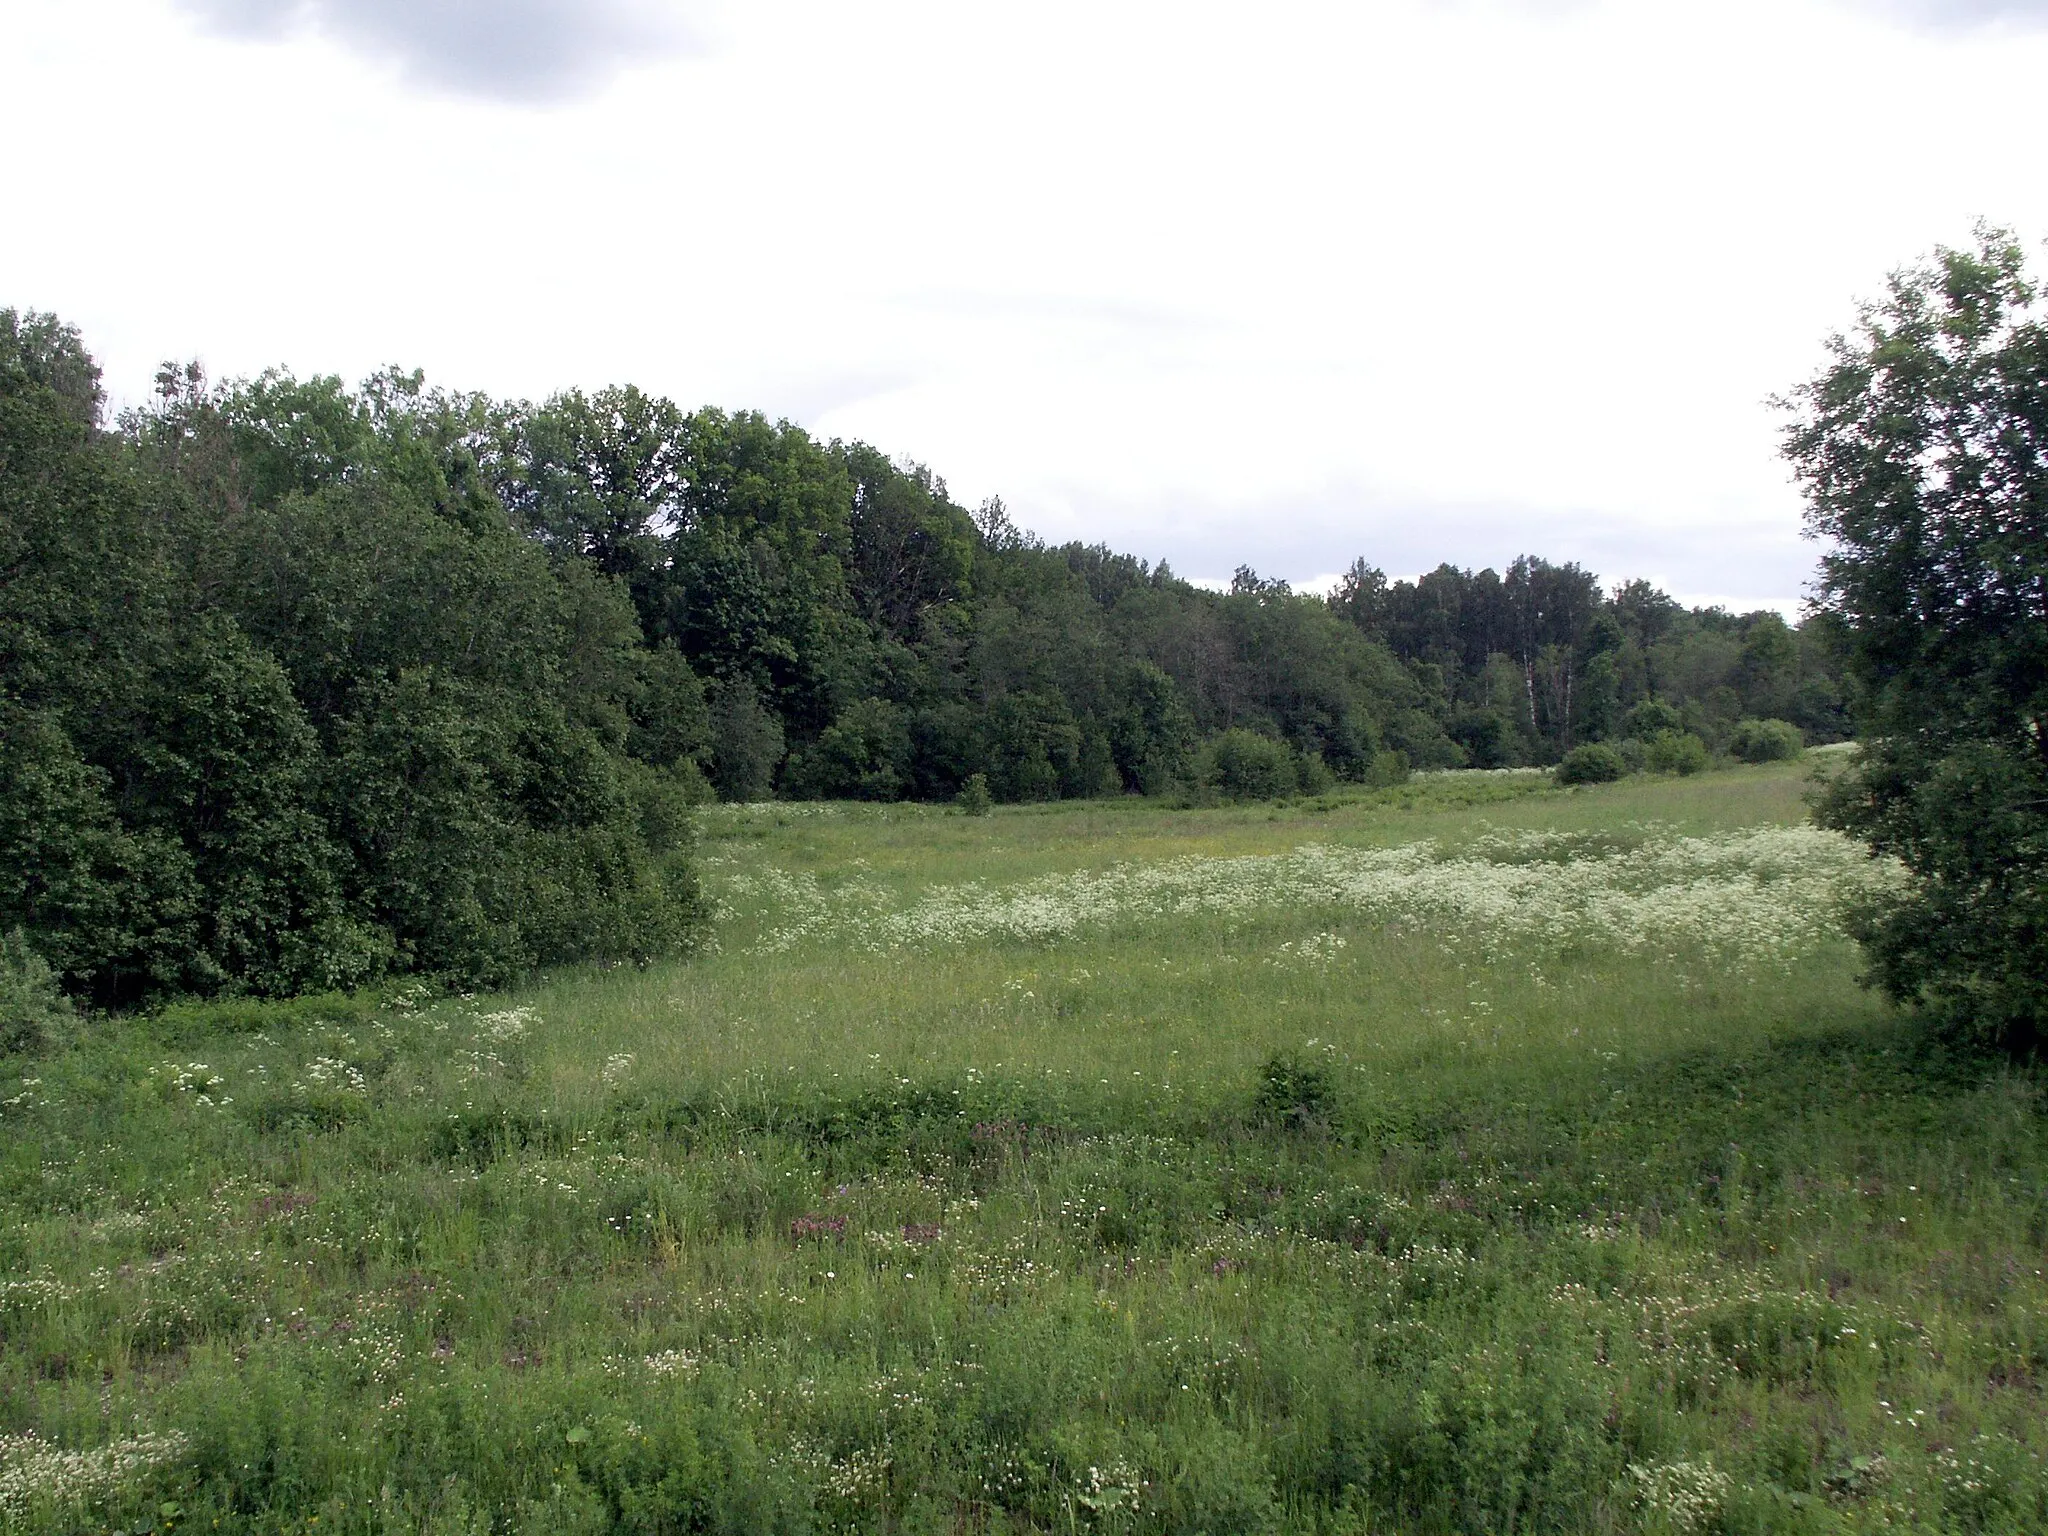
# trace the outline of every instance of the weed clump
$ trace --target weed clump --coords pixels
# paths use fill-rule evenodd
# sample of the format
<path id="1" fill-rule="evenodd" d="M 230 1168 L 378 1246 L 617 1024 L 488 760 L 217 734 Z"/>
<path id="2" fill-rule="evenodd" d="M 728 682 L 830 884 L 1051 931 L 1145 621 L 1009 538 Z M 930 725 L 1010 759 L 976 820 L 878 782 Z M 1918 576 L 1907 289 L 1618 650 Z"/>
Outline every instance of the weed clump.
<path id="1" fill-rule="evenodd" d="M 1255 1117 L 1261 1124 L 1294 1131 L 1328 1127 L 1337 1106 L 1335 1080 L 1327 1064 L 1302 1053 L 1282 1051 L 1268 1056 L 1259 1068 L 1253 1102 Z"/>

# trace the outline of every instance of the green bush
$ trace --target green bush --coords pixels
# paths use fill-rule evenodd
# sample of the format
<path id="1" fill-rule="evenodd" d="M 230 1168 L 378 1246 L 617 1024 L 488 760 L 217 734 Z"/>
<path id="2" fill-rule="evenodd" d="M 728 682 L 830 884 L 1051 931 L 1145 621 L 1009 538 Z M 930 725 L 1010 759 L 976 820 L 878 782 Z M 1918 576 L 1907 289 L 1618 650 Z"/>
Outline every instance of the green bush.
<path id="1" fill-rule="evenodd" d="M 779 718 L 764 704 L 752 680 L 741 675 L 719 685 L 709 710 L 712 756 L 711 778 L 722 798 L 731 802 L 759 802 L 772 796 L 775 772 L 784 759 L 784 732 Z"/>
<path id="2" fill-rule="evenodd" d="M 1621 754 L 1613 747 L 1603 743 L 1589 743 L 1576 748 L 1566 755 L 1556 771 L 1556 782 L 1566 785 L 1577 785 L 1613 782 L 1624 776 L 1628 769 Z"/>
<path id="3" fill-rule="evenodd" d="M 977 772 L 969 776 L 956 798 L 956 804 L 963 813 L 971 817 L 982 817 L 990 814 L 994 803 L 986 774 Z"/>
<path id="4" fill-rule="evenodd" d="M 1401 750 L 1383 750 L 1373 755 L 1366 767 L 1362 782 L 1371 788 L 1388 788 L 1406 783 L 1411 775 L 1411 763 L 1408 754 Z"/>
<path id="5" fill-rule="evenodd" d="M 1293 1052 L 1277 1052 L 1261 1063 L 1253 1098 L 1254 1115 L 1260 1122 L 1290 1130 L 1328 1124 L 1336 1109 L 1336 1089 L 1333 1074 L 1324 1062 Z"/>
<path id="6" fill-rule="evenodd" d="M 883 699 L 862 699 L 847 707 L 810 747 L 791 756 L 784 773 L 784 791 L 793 798 L 891 800 L 900 799 L 909 786 L 907 770 L 912 748 L 904 711 Z"/>
<path id="7" fill-rule="evenodd" d="M 1649 742 L 1664 734 L 1684 732 L 1684 718 L 1677 709 L 1665 702 L 1653 699 L 1644 701 L 1630 710 L 1623 723 L 1623 735 L 1630 739 Z"/>
<path id="8" fill-rule="evenodd" d="M 1299 792 L 1300 773 L 1294 753 L 1287 744 L 1242 728 L 1233 728 L 1216 737 L 1202 752 L 1201 782 L 1225 798 L 1239 801 L 1278 798 Z"/>
<path id="9" fill-rule="evenodd" d="M 1709 766 L 1710 758 L 1705 742 L 1696 734 L 1676 731 L 1664 731 L 1645 742 L 1644 765 L 1646 770 L 1655 773 L 1670 773 L 1684 776 L 1701 772 Z"/>
<path id="10" fill-rule="evenodd" d="M 53 970 L 31 946 L 19 928 L 0 936 L 0 1052 L 34 1051 L 49 1043 L 54 1032 L 73 1015 L 70 1003 L 59 990 Z"/>
<path id="11" fill-rule="evenodd" d="M 1804 738 L 1798 727 L 1788 722 L 1774 719 L 1743 719 L 1736 724 L 1728 748 L 1737 759 L 1752 764 L 1795 759 L 1804 752 Z"/>
<path id="12" fill-rule="evenodd" d="M 1336 778 L 1320 752 L 1311 752 L 1299 756 L 1298 763 L 1297 782 L 1299 791 L 1304 794 L 1323 794 L 1335 786 Z"/>

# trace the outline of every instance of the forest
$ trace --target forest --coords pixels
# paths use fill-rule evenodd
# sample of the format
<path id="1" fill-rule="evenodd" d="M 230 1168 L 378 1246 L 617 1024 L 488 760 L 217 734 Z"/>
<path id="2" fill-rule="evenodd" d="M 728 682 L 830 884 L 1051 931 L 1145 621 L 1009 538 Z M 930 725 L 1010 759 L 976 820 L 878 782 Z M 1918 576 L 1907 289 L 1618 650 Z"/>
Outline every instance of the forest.
<path id="1" fill-rule="evenodd" d="M 1612 744 L 1594 778 L 1640 768 L 1686 771 L 1726 752 L 1753 758 L 1847 735 L 1849 694 L 1828 621 L 1688 608 L 1641 580 L 1605 589 L 1594 572 L 1525 554 L 1500 572 L 1443 566 L 1410 582 L 1359 560 L 1327 600 L 1241 567 L 1225 592 L 1100 544 L 1049 545 L 1014 524 L 999 499 L 966 509 L 929 468 L 750 412 L 682 408 L 630 386 L 516 402 L 445 390 L 395 368 L 358 385 L 281 371 L 215 384 L 195 365 L 163 367 L 152 402 L 113 416 L 80 333 L 51 315 L 2 310 L 0 330 L 0 931 L 74 995 L 107 1007 L 190 993 L 296 994 L 416 972 L 452 985 L 493 985 L 562 961 L 642 962 L 687 948 L 705 916 L 690 856 L 691 808 L 712 798 L 1027 801 L 1140 794 L 1247 800 L 1399 780 L 1413 770 L 1555 764 L 1591 744 Z"/>

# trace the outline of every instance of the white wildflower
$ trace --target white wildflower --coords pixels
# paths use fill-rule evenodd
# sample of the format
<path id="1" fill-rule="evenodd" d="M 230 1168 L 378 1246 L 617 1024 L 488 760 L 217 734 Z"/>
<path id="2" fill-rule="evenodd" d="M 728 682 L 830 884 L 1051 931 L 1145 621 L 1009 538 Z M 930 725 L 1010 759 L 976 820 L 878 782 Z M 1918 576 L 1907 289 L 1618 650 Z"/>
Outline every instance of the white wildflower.
<path id="1" fill-rule="evenodd" d="M 68 1451 L 50 1445 L 31 1432 L 0 1436 L 0 1511 L 16 1516 L 40 1505 L 62 1505 L 106 1498 L 141 1473 L 181 1458 L 189 1447 L 186 1437 L 178 1432 L 147 1433 L 87 1451 Z"/>
<path id="2" fill-rule="evenodd" d="M 1629 1466 L 1628 1472 L 1634 1483 L 1635 1501 L 1640 1508 L 1661 1513 L 1676 1530 L 1689 1533 L 1706 1529 L 1718 1515 L 1734 1485 L 1732 1480 L 1705 1459 L 1699 1462 L 1682 1461 Z"/>

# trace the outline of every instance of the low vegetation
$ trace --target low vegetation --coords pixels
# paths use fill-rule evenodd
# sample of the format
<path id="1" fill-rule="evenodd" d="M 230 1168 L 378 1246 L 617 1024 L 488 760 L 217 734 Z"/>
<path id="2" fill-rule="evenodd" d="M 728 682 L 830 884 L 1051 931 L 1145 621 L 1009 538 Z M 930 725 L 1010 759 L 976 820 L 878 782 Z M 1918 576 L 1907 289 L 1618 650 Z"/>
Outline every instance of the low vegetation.
<path id="1" fill-rule="evenodd" d="M 58 1032 L 59 1046 L 10 1060 L 0 1106 L 0 1528 L 31 1532 L 1278 1531 L 1830 1532 L 2031 1530 L 2048 1520 L 2041 1391 L 2048 1374 L 2048 1124 L 2039 1077 L 1861 991 L 1839 904 L 1902 878 L 1804 819 L 1808 767 L 1780 764 L 1564 789 L 1540 773 L 1455 774 L 1266 803 L 1176 809 L 1140 800 L 1014 808 L 765 803 L 705 811 L 701 865 L 714 939 L 690 964 L 569 971 L 518 995 L 440 997 L 421 990 L 200 1005 Z"/>

